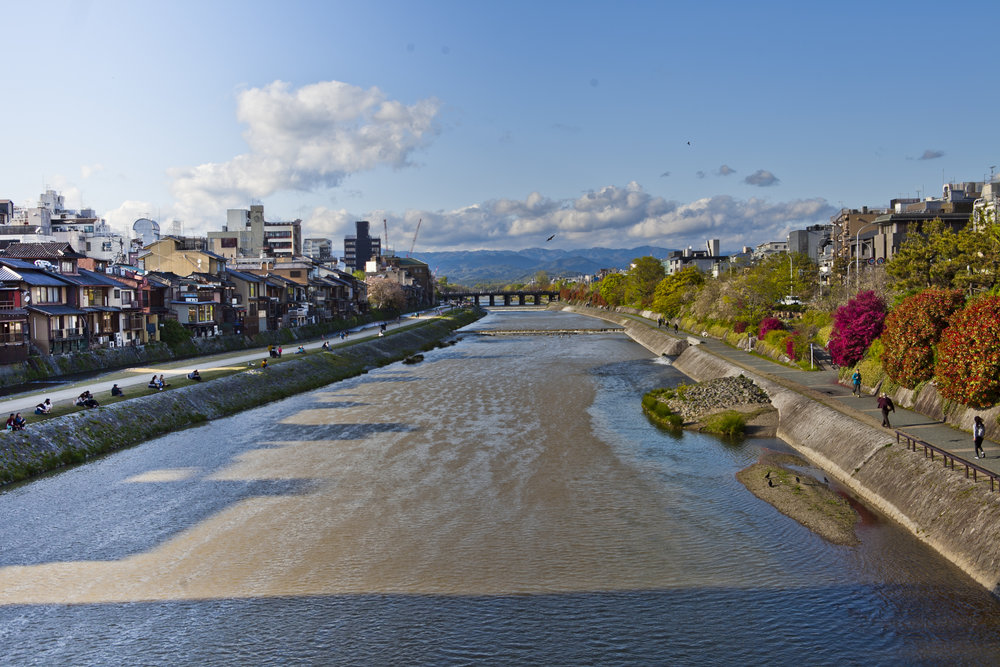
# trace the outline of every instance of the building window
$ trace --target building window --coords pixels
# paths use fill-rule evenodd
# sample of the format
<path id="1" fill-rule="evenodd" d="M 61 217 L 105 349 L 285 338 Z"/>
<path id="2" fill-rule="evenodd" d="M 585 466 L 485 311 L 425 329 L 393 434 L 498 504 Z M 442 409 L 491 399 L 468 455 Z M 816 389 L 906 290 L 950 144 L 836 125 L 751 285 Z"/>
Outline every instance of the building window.
<path id="1" fill-rule="evenodd" d="M 60 288 L 56 287 L 34 287 L 32 290 L 32 298 L 35 304 L 54 303 L 61 303 L 62 301 Z"/>
<path id="2" fill-rule="evenodd" d="M 289 273 L 290 277 L 294 278 L 298 278 L 302 276 L 302 271 L 300 270 L 291 270 Z"/>

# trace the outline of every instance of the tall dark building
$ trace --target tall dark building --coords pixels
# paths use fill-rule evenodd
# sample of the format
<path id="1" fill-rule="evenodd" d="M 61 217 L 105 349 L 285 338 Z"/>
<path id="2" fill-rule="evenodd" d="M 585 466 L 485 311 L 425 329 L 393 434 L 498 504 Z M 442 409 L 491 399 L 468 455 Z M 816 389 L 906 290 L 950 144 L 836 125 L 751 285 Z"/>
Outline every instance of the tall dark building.
<path id="1" fill-rule="evenodd" d="M 364 270 L 366 262 L 381 253 L 381 238 L 369 236 L 369 221 L 356 221 L 356 234 L 344 237 L 344 259 L 346 264 L 354 270 Z"/>

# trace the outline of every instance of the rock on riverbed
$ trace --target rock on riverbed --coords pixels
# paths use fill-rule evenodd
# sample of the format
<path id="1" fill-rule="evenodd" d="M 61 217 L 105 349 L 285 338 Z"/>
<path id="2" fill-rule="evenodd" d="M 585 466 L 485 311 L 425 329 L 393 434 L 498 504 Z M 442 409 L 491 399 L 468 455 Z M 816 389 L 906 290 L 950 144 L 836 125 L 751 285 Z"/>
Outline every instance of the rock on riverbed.
<path id="1" fill-rule="evenodd" d="M 774 437 L 778 423 L 778 414 L 771 404 L 770 399 L 766 392 L 744 375 L 717 378 L 693 385 L 680 386 L 672 397 L 665 400 L 668 406 L 683 418 L 686 428 L 700 429 L 708 416 L 731 409 L 744 415 L 748 426 L 745 435 L 759 437 Z"/>

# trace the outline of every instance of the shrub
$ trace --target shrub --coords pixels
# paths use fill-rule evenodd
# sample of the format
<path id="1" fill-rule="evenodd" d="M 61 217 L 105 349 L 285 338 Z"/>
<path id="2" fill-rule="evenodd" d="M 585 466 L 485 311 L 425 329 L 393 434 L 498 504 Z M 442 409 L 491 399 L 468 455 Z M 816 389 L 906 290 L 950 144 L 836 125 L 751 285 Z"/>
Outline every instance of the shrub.
<path id="1" fill-rule="evenodd" d="M 862 358 L 866 349 L 881 333 L 886 314 L 886 308 L 884 300 L 874 292 L 869 290 L 860 292 L 835 312 L 833 328 L 828 346 L 833 361 L 842 366 L 852 366 Z"/>
<path id="2" fill-rule="evenodd" d="M 738 333 L 736 334 L 741 334 L 745 332 L 747 328 L 747 323 L 744 321 L 736 321 L 733 326 L 733 332 Z"/>
<path id="3" fill-rule="evenodd" d="M 659 390 L 653 390 L 644 395 L 641 402 L 644 411 L 654 423 L 674 428 L 682 427 L 683 419 L 679 414 L 673 412 L 667 404 L 659 399 L 661 398 L 668 398 L 674 396 L 675 392 L 671 390 L 657 389 Z"/>
<path id="4" fill-rule="evenodd" d="M 160 333 L 160 340 L 172 348 L 175 348 L 180 345 L 191 340 L 191 332 L 176 320 L 171 319 L 167 319 L 161 324 Z"/>
<path id="5" fill-rule="evenodd" d="M 793 361 L 798 358 L 796 354 L 795 336 L 790 334 L 785 340 L 785 345 L 786 355 Z"/>
<path id="6" fill-rule="evenodd" d="M 704 422 L 704 430 L 708 432 L 734 437 L 742 435 L 745 431 L 746 425 L 744 416 L 740 413 L 732 410 L 728 410 L 711 415 Z"/>
<path id="7" fill-rule="evenodd" d="M 939 392 L 944 397 L 978 409 L 987 408 L 997 403 L 1000 398 L 1000 296 L 987 296 L 973 302 L 952 315 L 938 345 L 935 372 Z"/>
<path id="8" fill-rule="evenodd" d="M 767 317 L 762 320 L 759 329 L 758 338 L 765 338 L 768 333 L 773 330 L 784 330 L 784 324 L 778 318 L 772 317 Z"/>
<path id="9" fill-rule="evenodd" d="M 904 299 L 887 317 L 881 338 L 884 348 L 881 360 L 886 373 L 896 382 L 905 387 L 912 389 L 919 383 L 930 379 L 934 373 L 934 361 L 935 349 L 951 315 L 963 305 L 965 299 L 959 290 L 929 289 Z"/>

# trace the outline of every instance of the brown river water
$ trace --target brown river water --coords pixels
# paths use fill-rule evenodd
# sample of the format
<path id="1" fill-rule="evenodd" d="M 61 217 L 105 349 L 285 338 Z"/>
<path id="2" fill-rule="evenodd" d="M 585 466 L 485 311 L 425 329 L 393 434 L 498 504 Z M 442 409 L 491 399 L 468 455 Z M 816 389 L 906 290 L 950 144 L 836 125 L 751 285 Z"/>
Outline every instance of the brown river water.
<path id="1" fill-rule="evenodd" d="M 456 345 L 429 353 L 419 365 L 395 364 L 317 391 L 165 437 L 0 493 L 0 664 L 567 664 L 992 664 L 1000 658 L 1000 603 L 901 528 L 860 506 L 859 547 L 832 546 L 748 493 L 733 476 L 766 449 L 788 450 L 774 438 L 730 443 L 703 434 L 661 432 L 643 418 L 639 402 L 644 391 L 688 380 L 621 334 L 466 336 Z M 473 328 L 542 329 L 604 328 L 605 323 L 573 314 L 497 309 Z"/>

